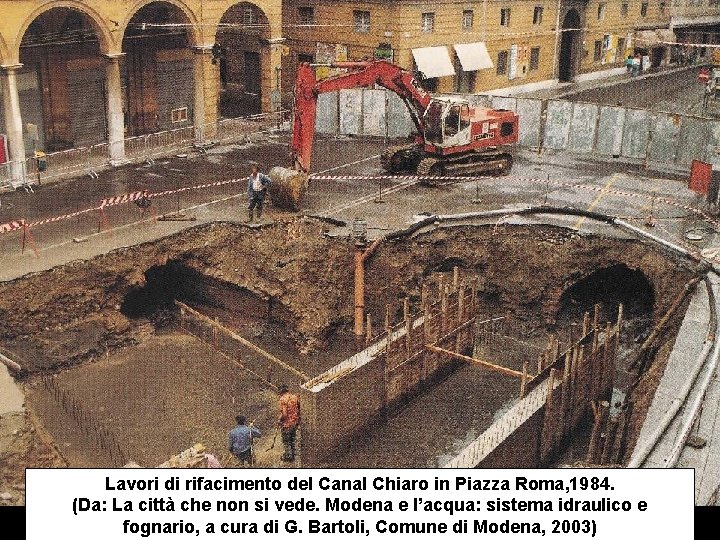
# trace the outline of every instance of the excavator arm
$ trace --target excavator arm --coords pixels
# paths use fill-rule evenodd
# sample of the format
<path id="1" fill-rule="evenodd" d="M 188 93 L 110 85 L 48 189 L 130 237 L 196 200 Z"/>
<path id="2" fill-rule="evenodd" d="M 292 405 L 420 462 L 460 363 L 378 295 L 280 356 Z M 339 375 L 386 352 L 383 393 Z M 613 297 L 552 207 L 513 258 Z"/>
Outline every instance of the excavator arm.
<path id="1" fill-rule="evenodd" d="M 315 75 L 315 70 L 308 64 L 300 64 L 298 69 L 295 92 L 293 131 L 291 146 L 294 169 L 305 173 L 309 173 L 314 137 L 318 94 L 344 89 L 357 88 L 370 88 L 379 85 L 397 94 L 406 104 L 418 132 L 423 133 L 423 115 L 431 100 L 430 94 L 423 89 L 409 72 L 384 60 L 359 62 L 340 62 L 332 64 L 328 67 L 351 70 L 347 73 L 317 81 Z"/>

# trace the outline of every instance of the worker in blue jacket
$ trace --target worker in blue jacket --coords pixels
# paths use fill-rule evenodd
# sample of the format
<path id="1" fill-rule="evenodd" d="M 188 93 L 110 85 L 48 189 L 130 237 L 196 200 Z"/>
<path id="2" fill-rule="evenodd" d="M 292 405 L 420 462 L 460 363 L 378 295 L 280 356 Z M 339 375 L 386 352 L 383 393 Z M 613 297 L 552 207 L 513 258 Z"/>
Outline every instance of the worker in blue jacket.
<path id="1" fill-rule="evenodd" d="M 248 184 L 247 188 L 249 204 L 248 209 L 248 221 L 252 223 L 254 210 L 257 207 L 257 219 L 260 220 L 262 213 L 262 209 L 268 186 L 270 185 L 271 181 L 270 177 L 260 172 L 258 166 L 253 166 L 252 172 L 248 179 Z"/>
<path id="2" fill-rule="evenodd" d="M 246 464 L 253 465 L 254 461 L 252 453 L 252 445 L 253 439 L 261 436 L 261 432 L 255 427 L 253 423 L 246 425 L 246 418 L 239 414 L 236 418 L 237 425 L 229 432 L 229 451 L 239 460 L 241 464 Z"/>

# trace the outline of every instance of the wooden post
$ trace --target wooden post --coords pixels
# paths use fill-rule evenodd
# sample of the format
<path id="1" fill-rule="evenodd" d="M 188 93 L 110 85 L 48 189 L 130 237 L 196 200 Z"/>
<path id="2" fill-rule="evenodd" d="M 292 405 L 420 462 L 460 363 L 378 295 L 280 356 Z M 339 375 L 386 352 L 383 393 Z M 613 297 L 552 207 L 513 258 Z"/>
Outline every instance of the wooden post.
<path id="1" fill-rule="evenodd" d="M 611 452 L 614 445 L 614 439 L 615 439 L 618 427 L 618 421 L 617 417 L 611 417 L 608 422 L 608 426 L 602 452 L 600 459 L 600 464 L 603 465 L 608 463 L 610 458 Z"/>
<path id="2" fill-rule="evenodd" d="M 459 270 L 457 266 L 453 266 L 453 290 L 457 290 L 459 282 Z"/>
<path id="3" fill-rule="evenodd" d="M 613 464 L 619 463 L 621 450 L 624 440 L 625 429 L 628 419 L 628 417 L 623 410 L 617 417 L 617 427 L 615 433 L 611 450 L 609 454 L 609 462 Z"/>
<path id="4" fill-rule="evenodd" d="M 372 327 L 371 314 L 367 312 L 366 317 L 366 346 L 369 344 L 372 339 Z"/>
<path id="5" fill-rule="evenodd" d="M 403 301 L 403 317 L 406 322 L 410 317 L 410 315 L 409 298 L 405 297 Z"/>
<path id="6" fill-rule="evenodd" d="M 624 418 L 623 429 L 619 436 L 620 442 L 616 458 L 615 463 L 624 463 L 625 454 L 627 447 L 628 435 L 631 424 L 633 409 L 633 402 L 629 401 L 625 403 L 625 407 L 622 413 Z"/>
<path id="7" fill-rule="evenodd" d="M 594 401 L 592 404 L 594 416 L 594 421 L 590 439 L 586 461 L 591 464 L 598 464 L 598 459 L 602 452 L 602 437 L 609 412 L 609 403 L 606 401 Z"/>
<path id="8" fill-rule="evenodd" d="M 563 374 L 563 381 L 560 413 L 561 423 L 558 443 L 563 439 L 568 430 L 567 426 L 568 422 L 568 411 L 570 408 L 570 376 L 572 364 L 572 348 L 566 352 Z"/>
<path id="9" fill-rule="evenodd" d="M 405 327 L 406 331 L 405 336 L 405 345 L 406 359 L 409 359 L 411 355 L 411 338 L 412 322 L 408 317 L 405 321 Z"/>
<path id="10" fill-rule="evenodd" d="M 590 319 L 589 312 L 586 311 L 583 318 L 582 333 L 581 337 L 584 338 L 587 334 L 589 330 L 589 325 Z"/>
<path id="11" fill-rule="evenodd" d="M 555 405 L 555 392 L 554 388 L 558 373 L 555 368 L 551 368 L 548 378 L 548 390 L 546 398 L 544 421 L 544 429 L 545 435 L 543 443 L 546 449 L 542 454 L 542 459 L 544 462 L 555 447 L 557 436 L 558 427 L 557 408 Z"/>
<path id="12" fill-rule="evenodd" d="M 217 349 L 218 345 L 218 330 L 217 326 L 212 326 L 212 330 L 213 344 Z M 219 317 L 215 317 L 214 320 L 216 324 L 217 325 L 219 325 Z"/>
<path id="13" fill-rule="evenodd" d="M 524 360 L 522 371 L 522 375 L 520 383 L 520 398 L 525 397 L 526 393 L 526 389 L 528 378 L 528 372 L 529 362 Z"/>
<path id="14" fill-rule="evenodd" d="M 447 331 L 447 322 L 448 300 L 448 289 L 446 286 L 441 293 L 441 317 L 440 336 L 444 336 Z"/>

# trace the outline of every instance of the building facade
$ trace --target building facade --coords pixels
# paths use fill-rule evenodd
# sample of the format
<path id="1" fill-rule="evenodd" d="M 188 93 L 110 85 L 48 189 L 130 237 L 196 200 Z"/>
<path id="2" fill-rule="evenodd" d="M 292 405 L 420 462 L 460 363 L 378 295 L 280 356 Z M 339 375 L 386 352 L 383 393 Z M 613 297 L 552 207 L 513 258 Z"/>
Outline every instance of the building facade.
<path id="1" fill-rule="evenodd" d="M 622 70 L 627 55 L 637 52 L 647 55 L 656 66 L 671 60 L 670 45 L 675 39 L 670 27 L 672 7 L 669 0 L 439 0 L 427 2 L 408 0 L 287 0 L 283 9 L 285 32 L 292 54 L 286 73 L 288 77 L 294 72 L 292 62 L 313 60 L 322 63 L 334 57 L 355 60 L 370 57 L 388 58 L 405 68 L 422 73 L 429 89 L 444 92 L 477 92 L 554 80 L 567 81 L 609 70 Z"/>
<path id="2" fill-rule="evenodd" d="M 113 2 L 101 0 L 0 0 L 0 70 L 1 86 L 0 130 L 6 160 L 21 163 L 33 150 L 56 151 L 107 142 L 109 159 L 121 161 L 125 155 L 124 138 L 193 125 L 198 138 L 211 137 L 216 120 L 224 113 L 231 117 L 240 110 L 254 112 L 272 110 L 273 92 L 278 88 L 282 51 L 281 0 L 256 0 L 247 3 L 230 0 L 138 0 Z"/>

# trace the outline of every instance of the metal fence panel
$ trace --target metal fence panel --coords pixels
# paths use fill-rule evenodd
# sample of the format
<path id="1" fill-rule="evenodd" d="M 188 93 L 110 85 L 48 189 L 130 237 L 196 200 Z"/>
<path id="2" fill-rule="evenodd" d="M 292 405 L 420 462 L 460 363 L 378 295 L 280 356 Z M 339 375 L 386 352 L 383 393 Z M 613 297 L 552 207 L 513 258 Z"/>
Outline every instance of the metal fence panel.
<path id="1" fill-rule="evenodd" d="M 693 159 L 697 159 L 706 160 L 709 142 L 712 138 L 711 131 L 711 127 L 712 121 L 694 117 L 683 117 L 682 123 L 677 141 L 678 141 L 675 161 L 677 165 L 689 167 Z"/>
<path id="2" fill-rule="evenodd" d="M 338 120 L 338 92 L 329 92 L 318 95 L 316 114 L 316 132 L 326 134 L 337 134 L 339 129 Z"/>
<path id="3" fill-rule="evenodd" d="M 650 128 L 652 115 L 647 110 L 630 109 L 626 109 L 623 137 L 622 155 L 625 157 L 636 158 L 645 158 L 647 146 L 649 129 Z"/>
<path id="4" fill-rule="evenodd" d="M 536 99 L 522 99 L 518 98 L 516 111 L 519 117 L 519 138 L 518 143 L 522 146 L 537 148 L 540 143 L 541 115 L 542 115 L 542 100 Z"/>
<path id="5" fill-rule="evenodd" d="M 387 92 L 384 90 L 378 90 L 366 89 L 363 93 L 363 119 L 362 123 L 364 135 L 375 136 L 386 136 L 386 131 L 387 120 L 386 113 L 386 98 Z"/>
<path id="6" fill-rule="evenodd" d="M 709 128 L 708 130 L 709 134 L 705 148 L 704 156 L 704 160 L 716 166 L 720 166 L 720 121 L 711 121 L 707 123 Z"/>
<path id="7" fill-rule="evenodd" d="M 492 108 L 497 109 L 504 109 L 509 110 L 516 111 L 517 103 L 517 99 L 512 97 L 500 96 L 492 96 L 491 100 Z"/>
<path id="8" fill-rule="evenodd" d="M 598 106 L 594 104 L 579 103 L 575 103 L 573 107 L 572 118 L 568 143 L 568 149 L 578 152 L 589 153 L 593 151 L 594 147 L 597 116 L 598 114 Z"/>
<path id="9" fill-rule="evenodd" d="M 596 141 L 595 151 L 602 155 L 620 156 L 622 149 L 622 141 L 624 126 L 626 109 L 621 107 L 601 107 L 599 112 L 600 116 L 598 126 L 597 143 Z"/>
<path id="10" fill-rule="evenodd" d="M 362 134 L 362 89 L 339 90 L 339 103 L 340 135 L 358 135 Z"/>
<path id="11" fill-rule="evenodd" d="M 567 146 L 572 116 L 572 110 L 573 106 L 572 102 L 552 100 L 548 102 L 547 106 L 544 147 L 554 149 L 565 149 Z"/>
<path id="12" fill-rule="evenodd" d="M 399 96 L 392 92 L 388 92 L 387 109 L 386 115 L 387 123 L 387 135 L 391 138 L 398 138 L 407 137 L 416 132 L 415 126 L 405 103 Z"/>
<path id="13" fill-rule="evenodd" d="M 682 121 L 682 117 L 678 115 L 666 114 L 657 114 L 655 117 L 648 147 L 648 160 L 664 163 L 674 163 L 676 158 Z"/>

